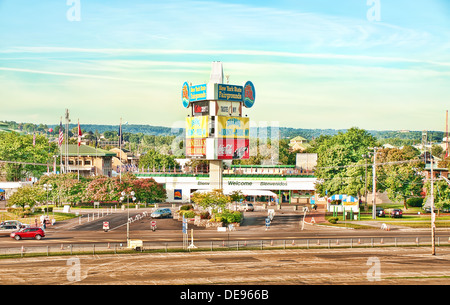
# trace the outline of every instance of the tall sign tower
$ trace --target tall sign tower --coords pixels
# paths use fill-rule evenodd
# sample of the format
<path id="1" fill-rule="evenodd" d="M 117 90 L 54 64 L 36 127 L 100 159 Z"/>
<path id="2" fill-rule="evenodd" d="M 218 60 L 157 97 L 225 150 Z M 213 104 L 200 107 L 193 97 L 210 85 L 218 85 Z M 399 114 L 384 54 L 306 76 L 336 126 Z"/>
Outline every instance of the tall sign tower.
<path id="1" fill-rule="evenodd" d="M 255 89 L 253 83 L 249 81 L 242 85 L 232 85 L 224 82 L 223 66 L 221 62 L 213 62 L 209 82 L 205 84 L 193 85 L 185 81 L 182 87 L 182 101 L 183 107 L 191 110 L 186 119 L 186 157 L 208 160 L 210 172 L 210 189 L 223 189 L 222 177 L 223 165 L 223 160 L 236 159 L 249 159 L 249 140 L 250 126 L 248 117 L 242 115 L 242 107 L 251 108 L 255 103 Z"/>

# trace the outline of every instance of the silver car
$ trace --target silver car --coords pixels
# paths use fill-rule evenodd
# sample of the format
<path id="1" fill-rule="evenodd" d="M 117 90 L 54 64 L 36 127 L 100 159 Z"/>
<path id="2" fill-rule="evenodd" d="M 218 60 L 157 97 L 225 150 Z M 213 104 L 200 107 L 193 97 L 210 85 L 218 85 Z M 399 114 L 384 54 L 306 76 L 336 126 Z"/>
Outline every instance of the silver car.
<path id="1" fill-rule="evenodd" d="M 172 215 L 171 210 L 168 208 L 159 208 L 150 214 L 151 218 L 158 218 L 171 217 Z"/>

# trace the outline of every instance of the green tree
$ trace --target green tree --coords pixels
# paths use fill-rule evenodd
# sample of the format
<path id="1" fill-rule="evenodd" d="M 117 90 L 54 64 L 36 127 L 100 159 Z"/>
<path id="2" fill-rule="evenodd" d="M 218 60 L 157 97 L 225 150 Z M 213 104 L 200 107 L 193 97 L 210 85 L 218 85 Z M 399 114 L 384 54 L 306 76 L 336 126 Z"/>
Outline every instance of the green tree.
<path id="1" fill-rule="evenodd" d="M 148 151 L 144 154 L 144 155 L 140 157 L 139 164 L 139 168 L 143 168 L 147 169 L 148 168 L 152 169 L 155 168 L 156 170 L 160 169 L 161 171 L 164 167 L 166 170 L 173 169 L 179 164 L 175 161 L 176 156 L 162 154 L 157 151 L 153 149 Z"/>
<path id="2" fill-rule="evenodd" d="M 443 209 L 444 208 L 450 208 L 450 188 L 447 182 L 448 181 L 440 180 L 436 180 L 432 183 L 434 184 L 433 193 L 434 201 L 434 205 L 438 210 L 439 211 Z M 428 181 L 425 186 L 427 193 L 427 198 L 430 197 L 431 193 L 431 183 Z"/>
<path id="3" fill-rule="evenodd" d="M 192 201 L 200 206 L 204 208 L 208 208 L 210 207 L 216 210 L 218 208 L 225 208 L 226 204 L 230 202 L 231 202 L 231 200 L 229 196 L 224 195 L 222 190 L 217 190 L 217 189 L 212 191 L 203 193 L 194 193 L 191 198 Z"/>
<path id="4" fill-rule="evenodd" d="M 11 206 L 15 205 L 22 208 L 23 211 L 27 204 L 31 208 L 38 203 L 43 203 L 46 199 L 46 195 L 45 191 L 41 188 L 36 186 L 25 186 L 20 188 L 9 197 L 8 201 L 8 205 Z"/>
<path id="5" fill-rule="evenodd" d="M 377 190 L 386 192 L 390 200 L 396 202 L 403 202 L 405 210 L 407 208 L 406 200 L 415 197 L 419 197 L 423 187 L 423 177 L 421 173 L 424 167 L 422 163 L 411 154 L 409 149 L 403 149 L 394 148 L 378 150 L 377 162 L 382 163 L 389 163 L 377 167 Z M 403 162 L 405 161 L 412 161 L 410 162 Z"/>
<path id="6" fill-rule="evenodd" d="M 317 165 L 315 174 L 318 179 L 316 186 L 316 190 L 321 196 L 337 194 L 346 194 L 361 197 L 365 182 L 364 157 L 368 152 L 368 148 L 376 144 L 376 139 L 366 131 L 354 127 L 344 133 L 340 132 L 334 136 L 321 136 L 317 139 L 311 142 L 312 147 L 310 151 L 318 153 Z"/>
<path id="7" fill-rule="evenodd" d="M 36 135 L 35 141 L 35 145 L 33 145 L 33 135 L 21 135 L 15 132 L 9 133 L 0 133 L 0 160 L 30 163 L 53 164 L 53 156 L 58 154 L 57 144 L 53 143 L 49 143 L 47 137 L 40 135 Z M 29 164 L 9 163 L 4 166 L 4 170 L 6 171 L 6 179 L 9 181 L 19 181 L 24 178 L 31 176 L 35 177 L 39 177 L 47 170 L 47 166 L 42 166 Z"/>

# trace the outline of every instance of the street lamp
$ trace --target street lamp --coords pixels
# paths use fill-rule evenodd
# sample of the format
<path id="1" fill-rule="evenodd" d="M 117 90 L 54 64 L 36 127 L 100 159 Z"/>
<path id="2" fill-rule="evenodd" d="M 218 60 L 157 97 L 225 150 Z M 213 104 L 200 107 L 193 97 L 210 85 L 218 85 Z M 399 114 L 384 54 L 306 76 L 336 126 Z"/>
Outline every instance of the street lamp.
<path id="1" fill-rule="evenodd" d="M 132 191 L 128 194 L 124 191 L 121 192 L 122 197 L 120 197 L 120 200 L 123 202 L 126 196 L 127 198 L 127 245 L 129 241 L 129 222 L 130 224 L 129 217 L 129 198 L 132 197 L 132 200 L 135 201 L 136 199 L 136 197 L 134 197 L 135 193 L 136 192 Z"/>
<path id="2" fill-rule="evenodd" d="M 46 190 L 47 200 L 46 204 L 47 206 L 47 210 L 46 212 L 48 218 L 48 191 L 49 193 L 52 189 L 52 185 L 50 184 L 45 184 L 43 185 L 45 192 Z"/>
<path id="3" fill-rule="evenodd" d="M 377 149 L 380 149 L 380 147 L 370 147 L 367 149 L 373 149 L 373 158 L 374 156 L 373 163 L 373 185 L 372 198 L 373 196 L 372 203 L 372 219 L 376 220 L 376 163 Z"/>

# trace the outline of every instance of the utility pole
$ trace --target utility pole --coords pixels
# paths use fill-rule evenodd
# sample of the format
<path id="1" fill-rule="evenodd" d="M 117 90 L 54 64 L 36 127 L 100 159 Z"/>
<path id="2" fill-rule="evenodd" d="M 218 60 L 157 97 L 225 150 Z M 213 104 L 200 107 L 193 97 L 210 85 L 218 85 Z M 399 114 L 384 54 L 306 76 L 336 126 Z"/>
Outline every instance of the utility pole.
<path id="1" fill-rule="evenodd" d="M 377 147 L 374 147 L 374 152 L 373 171 L 373 187 L 372 212 L 372 219 L 376 220 L 376 151 Z"/>
<path id="2" fill-rule="evenodd" d="M 430 151 L 430 158 L 431 172 L 430 170 L 431 176 L 431 188 L 430 192 L 431 202 L 431 233 L 432 255 L 436 255 L 435 248 L 435 221 L 434 202 L 434 182 L 433 163 L 433 157 Z"/>

